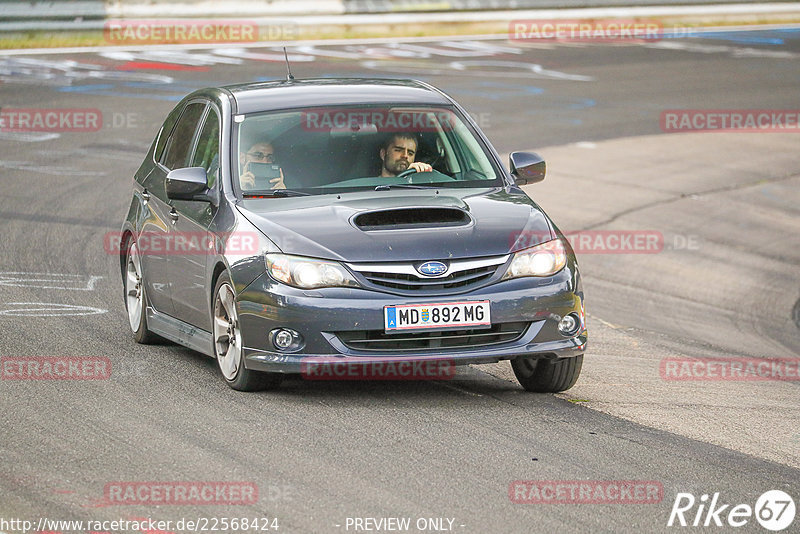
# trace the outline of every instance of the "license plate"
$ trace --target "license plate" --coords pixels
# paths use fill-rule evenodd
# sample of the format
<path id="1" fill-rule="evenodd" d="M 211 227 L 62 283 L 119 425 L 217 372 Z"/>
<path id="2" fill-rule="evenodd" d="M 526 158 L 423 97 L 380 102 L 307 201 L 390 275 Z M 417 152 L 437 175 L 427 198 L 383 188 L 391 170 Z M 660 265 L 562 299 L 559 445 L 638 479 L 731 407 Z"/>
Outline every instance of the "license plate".
<path id="1" fill-rule="evenodd" d="M 486 326 L 491 326 L 490 301 L 470 301 L 468 302 L 455 302 L 447 303 L 402 305 L 388 306 L 384 307 L 385 327 L 386 332 L 404 330 L 438 328 Z"/>

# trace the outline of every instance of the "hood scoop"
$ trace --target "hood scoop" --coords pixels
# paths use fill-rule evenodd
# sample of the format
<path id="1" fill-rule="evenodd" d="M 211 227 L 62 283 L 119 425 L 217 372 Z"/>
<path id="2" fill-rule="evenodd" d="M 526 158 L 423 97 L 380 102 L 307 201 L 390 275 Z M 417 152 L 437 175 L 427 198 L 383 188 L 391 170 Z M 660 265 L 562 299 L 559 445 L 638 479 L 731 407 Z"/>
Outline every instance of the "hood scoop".
<path id="1" fill-rule="evenodd" d="M 431 207 L 417 207 L 415 208 L 404 208 L 373 211 L 360 214 L 354 217 L 353 222 L 355 226 L 363 231 L 395 230 L 467 226 L 471 224 L 471 218 L 465 211 L 457 208 Z"/>

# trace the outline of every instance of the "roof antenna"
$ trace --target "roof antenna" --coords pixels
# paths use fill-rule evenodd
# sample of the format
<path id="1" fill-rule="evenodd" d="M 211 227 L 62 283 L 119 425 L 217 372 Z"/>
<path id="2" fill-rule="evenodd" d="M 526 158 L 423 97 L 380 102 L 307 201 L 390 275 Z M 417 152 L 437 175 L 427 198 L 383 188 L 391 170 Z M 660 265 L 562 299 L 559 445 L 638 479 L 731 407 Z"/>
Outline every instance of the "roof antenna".
<path id="1" fill-rule="evenodd" d="M 287 81 L 291 82 L 295 79 L 291 72 L 286 48 L 284 45 L 283 49 L 285 57 L 287 69 Z"/>

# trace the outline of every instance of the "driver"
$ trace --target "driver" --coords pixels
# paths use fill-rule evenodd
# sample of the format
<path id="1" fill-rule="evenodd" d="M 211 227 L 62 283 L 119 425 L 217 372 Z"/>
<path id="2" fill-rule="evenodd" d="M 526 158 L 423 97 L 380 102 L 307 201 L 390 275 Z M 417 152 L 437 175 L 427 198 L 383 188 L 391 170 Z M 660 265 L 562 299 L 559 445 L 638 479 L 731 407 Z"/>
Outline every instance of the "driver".
<path id="1" fill-rule="evenodd" d="M 433 170 L 431 165 L 423 162 L 414 162 L 418 144 L 417 137 L 414 133 L 398 133 L 389 137 L 380 149 L 379 153 L 382 164 L 380 177 L 393 177 L 409 169 L 416 169 L 417 172 L 429 172 Z"/>
<path id="2" fill-rule="evenodd" d="M 254 144 L 245 152 L 240 152 L 240 163 L 244 172 L 240 176 L 240 185 L 243 190 L 248 190 L 255 189 L 255 175 L 247 168 L 250 162 L 275 164 L 276 160 L 274 149 L 271 143 L 267 141 L 259 141 Z M 283 170 L 280 168 L 280 176 L 270 181 L 273 184 L 271 189 L 286 189 L 284 179 Z"/>

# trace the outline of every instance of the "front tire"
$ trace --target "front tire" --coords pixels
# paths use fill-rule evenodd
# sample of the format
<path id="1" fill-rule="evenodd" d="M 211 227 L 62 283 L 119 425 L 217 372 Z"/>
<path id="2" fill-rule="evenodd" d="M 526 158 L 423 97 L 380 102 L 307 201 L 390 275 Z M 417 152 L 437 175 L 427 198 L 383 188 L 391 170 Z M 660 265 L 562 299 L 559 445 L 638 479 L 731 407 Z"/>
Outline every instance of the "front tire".
<path id="1" fill-rule="evenodd" d="M 556 359 L 547 359 L 543 358 L 537 359 L 520 357 L 510 361 L 517 379 L 524 389 L 531 392 L 550 393 L 565 391 L 575 384 L 580 374 L 583 360 L 583 355 L 573 357 Z"/>
<path id="2" fill-rule="evenodd" d="M 126 269 L 124 283 L 125 303 L 131 329 L 136 342 L 142 344 L 150 344 L 159 337 L 148 329 L 146 315 L 148 304 L 144 286 L 144 277 L 141 265 L 141 261 L 135 240 L 131 238 L 126 244 Z"/>
<path id="3" fill-rule="evenodd" d="M 223 272 L 219 277 L 215 285 L 213 296 L 213 318 L 214 354 L 223 377 L 227 384 L 232 388 L 239 391 L 256 391 L 276 388 L 282 382 L 283 374 L 279 373 L 268 373 L 249 370 L 244 365 L 241 330 L 236 307 L 236 297 L 230 277 L 227 272 Z"/>

